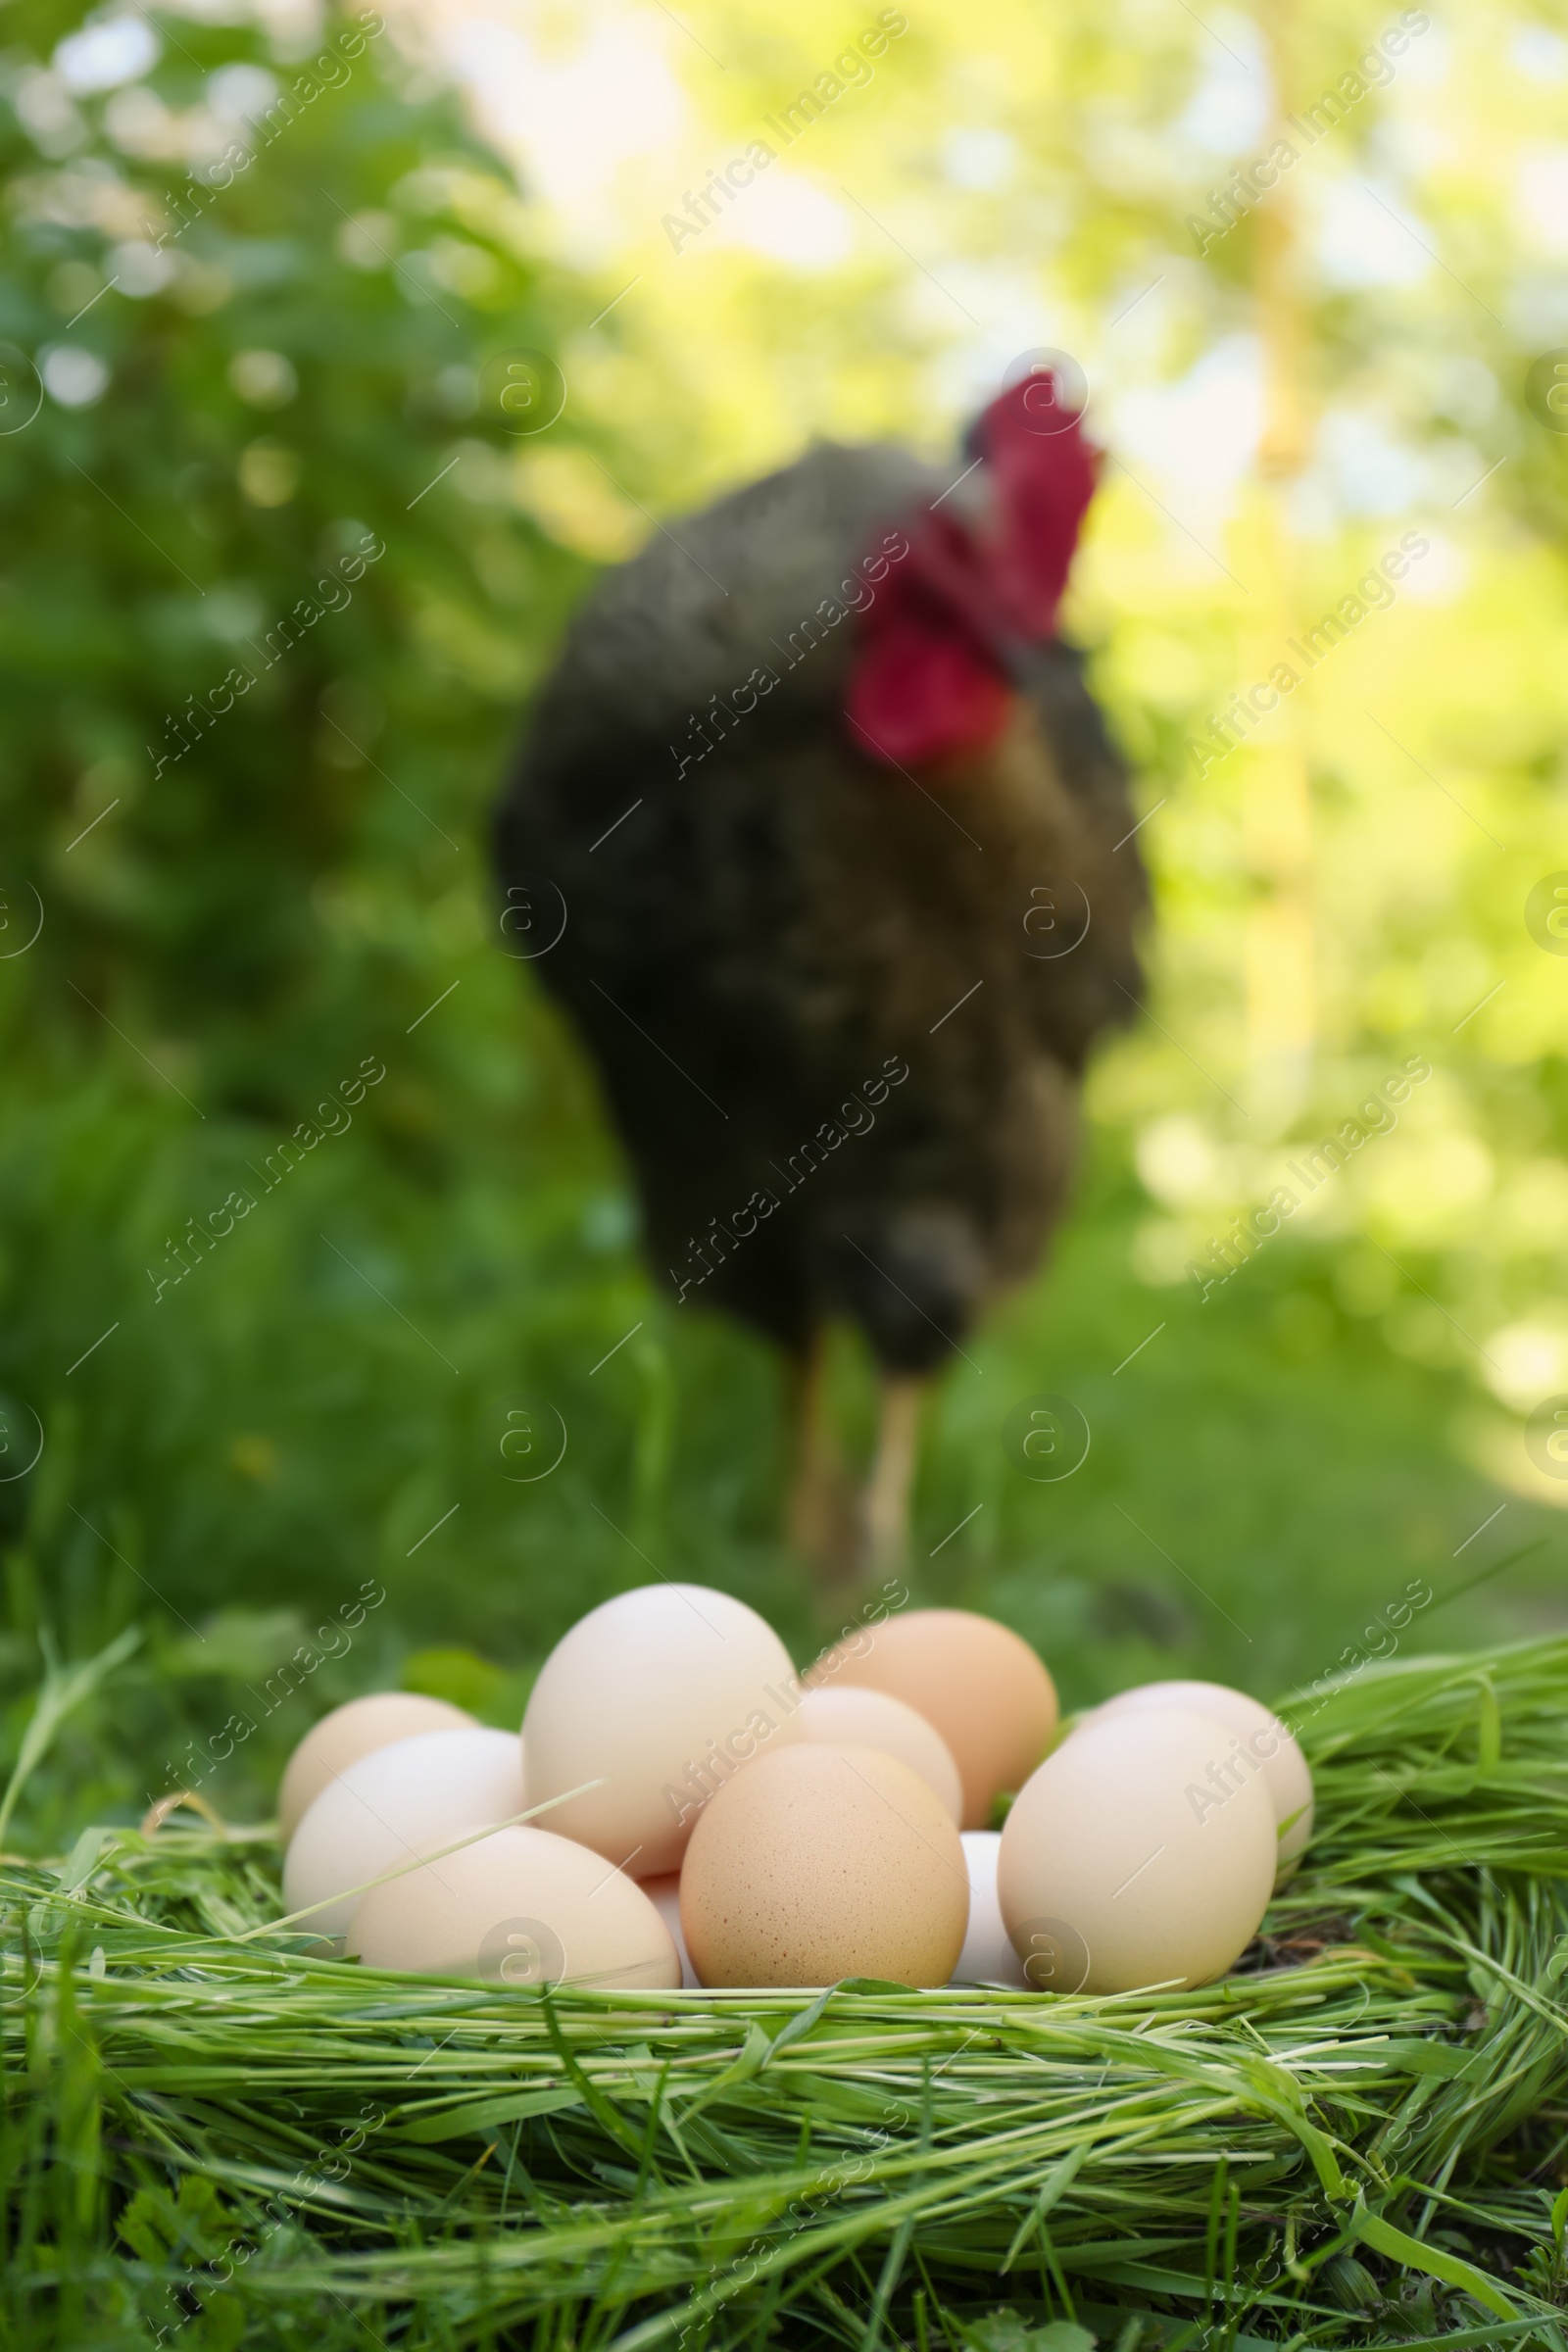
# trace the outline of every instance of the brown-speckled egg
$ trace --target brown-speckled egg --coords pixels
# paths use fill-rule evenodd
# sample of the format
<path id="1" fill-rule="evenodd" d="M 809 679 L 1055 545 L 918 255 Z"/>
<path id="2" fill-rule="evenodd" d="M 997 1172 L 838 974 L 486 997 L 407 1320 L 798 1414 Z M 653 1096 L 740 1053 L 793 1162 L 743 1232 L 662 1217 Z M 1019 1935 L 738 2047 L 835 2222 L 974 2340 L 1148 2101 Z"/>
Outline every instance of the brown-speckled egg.
<path id="1" fill-rule="evenodd" d="M 284 1772 L 278 1798 L 279 1838 L 285 1846 L 311 1804 L 331 1781 L 364 1756 L 401 1740 L 426 1733 L 477 1728 L 473 1717 L 452 1704 L 417 1692 L 382 1690 L 350 1700 L 321 1718 L 297 1745 Z"/>
<path id="2" fill-rule="evenodd" d="M 683 1865 L 679 1905 L 686 1943 L 700 1980 L 707 1986 L 821 1986 L 858 1976 L 926 1986 L 946 1984 L 962 1947 L 969 1907 L 968 1879 L 957 1829 L 930 1786 L 906 1765 L 875 1749 L 800 1743 L 759 1757 L 717 1791 L 698 1820 Z"/>
<path id="3" fill-rule="evenodd" d="M 908 1611 L 857 1631 L 826 1654 L 807 1677 L 811 1687 L 865 1686 L 903 1699 L 930 1722 L 948 1745 L 958 1768 L 963 1789 L 963 1829 L 986 1827 L 999 1792 L 1019 1789 L 1048 1748 L 1057 1721 L 1057 1698 L 1052 1679 L 1033 1649 L 1020 1637 L 994 1621 L 969 1611 L 937 1608 Z"/>

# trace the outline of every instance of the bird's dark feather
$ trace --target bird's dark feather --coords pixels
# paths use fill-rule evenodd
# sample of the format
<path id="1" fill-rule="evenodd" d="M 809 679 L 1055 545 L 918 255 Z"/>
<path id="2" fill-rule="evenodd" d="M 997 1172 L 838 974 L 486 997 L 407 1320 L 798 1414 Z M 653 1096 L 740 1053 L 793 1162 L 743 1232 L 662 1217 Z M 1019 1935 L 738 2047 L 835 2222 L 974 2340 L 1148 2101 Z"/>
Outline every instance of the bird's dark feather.
<path id="1" fill-rule="evenodd" d="M 963 762 L 906 777 L 853 749 L 842 718 L 856 619 L 842 618 L 805 652 L 801 624 L 826 601 L 848 602 L 854 565 L 949 488 L 946 479 L 895 450 L 828 448 L 675 525 L 595 589 L 542 693 L 496 828 L 503 882 L 545 876 L 565 897 L 567 929 L 538 969 L 585 1034 L 638 1179 L 655 1271 L 673 1296 L 721 1305 L 797 1349 L 831 1313 L 853 1315 L 889 1370 L 923 1371 L 946 1356 L 992 1295 L 1030 1272 L 1062 1203 L 1074 1157 L 1079 1076 L 1096 1032 L 1131 1013 L 1141 986 L 1133 934 L 1147 897 L 1125 778 L 1072 649 L 1056 640 L 1017 656 L 1018 709 L 1003 742 Z M 760 664 L 778 681 L 699 761 L 690 718 L 734 694 Z M 970 512 L 984 497 L 983 474 L 952 493 Z"/>

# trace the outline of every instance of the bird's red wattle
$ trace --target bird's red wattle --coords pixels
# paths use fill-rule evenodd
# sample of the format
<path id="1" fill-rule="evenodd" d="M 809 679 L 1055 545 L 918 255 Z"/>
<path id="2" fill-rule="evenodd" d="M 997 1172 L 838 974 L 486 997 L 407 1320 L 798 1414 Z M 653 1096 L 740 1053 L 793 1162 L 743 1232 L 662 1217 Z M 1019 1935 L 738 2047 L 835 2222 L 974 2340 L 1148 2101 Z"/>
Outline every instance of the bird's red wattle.
<path id="1" fill-rule="evenodd" d="M 908 610 L 892 615 L 857 662 L 847 705 L 852 733 L 860 748 L 885 764 L 906 767 L 979 749 L 996 740 L 1004 727 L 1012 698 L 1007 681 L 985 652 L 940 615 Z"/>
<path id="2" fill-rule="evenodd" d="M 1097 454 L 1073 418 L 1054 430 L 1042 430 L 1039 376 L 1010 386 L 983 415 L 977 431 L 993 506 L 988 528 L 932 509 L 907 530 L 909 553 L 890 573 L 863 618 L 849 690 L 848 715 L 854 739 L 874 759 L 904 767 L 984 749 L 1000 735 L 1011 705 L 1008 649 L 1053 637 L 1081 523 L 1095 488 Z M 1053 421 L 1061 417 L 1053 398 L 1045 412 Z"/>

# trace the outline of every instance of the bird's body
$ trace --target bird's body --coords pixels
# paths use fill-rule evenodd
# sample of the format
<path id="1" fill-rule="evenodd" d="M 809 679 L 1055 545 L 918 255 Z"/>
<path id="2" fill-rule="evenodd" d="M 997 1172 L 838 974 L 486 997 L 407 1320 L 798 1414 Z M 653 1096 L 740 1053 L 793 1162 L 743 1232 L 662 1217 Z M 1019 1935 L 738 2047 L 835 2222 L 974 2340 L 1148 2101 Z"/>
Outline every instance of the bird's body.
<path id="1" fill-rule="evenodd" d="M 1053 637 L 1006 644 L 1007 678 L 986 738 L 905 766 L 878 738 L 874 696 L 857 726 L 847 717 L 867 643 L 879 627 L 897 670 L 900 601 L 925 612 L 933 514 L 961 542 L 985 540 L 988 469 L 958 485 L 896 450 L 827 447 L 673 528 L 597 587 L 544 690 L 498 829 L 502 880 L 517 892 L 552 883 L 564 899 L 565 929 L 540 969 L 586 1036 L 638 1179 L 652 1263 L 672 1303 L 721 1305 L 805 1361 L 829 1318 L 856 1321 L 892 1381 L 928 1374 L 961 1342 L 990 1298 L 1033 1271 L 1073 1167 L 1078 1081 L 1095 1033 L 1131 1011 L 1140 986 L 1132 931 L 1145 895 L 1125 779 L 1072 651 Z"/>

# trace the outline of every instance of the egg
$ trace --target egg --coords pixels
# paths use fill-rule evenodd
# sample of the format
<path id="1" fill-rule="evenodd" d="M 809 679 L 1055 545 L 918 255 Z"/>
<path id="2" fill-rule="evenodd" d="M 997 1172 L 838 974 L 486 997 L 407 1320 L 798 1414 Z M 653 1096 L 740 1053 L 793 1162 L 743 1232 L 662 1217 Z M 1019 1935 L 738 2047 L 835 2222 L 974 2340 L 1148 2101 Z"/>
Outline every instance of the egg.
<path id="1" fill-rule="evenodd" d="M 1142 1707 L 1174 1707 L 1196 1711 L 1226 1726 L 1235 1736 L 1228 1752 L 1235 1755 L 1237 1771 L 1260 1771 L 1272 1804 L 1278 1832 L 1276 1885 L 1291 1876 L 1310 1838 L 1313 1823 L 1313 1784 L 1305 1757 L 1290 1732 L 1261 1701 L 1231 1688 L 1201 1681 L 1171 1681 L 1141 1686 L 1120 1693 L 1094 1712 L 1099 1717 Z"/>
<path id="2" fill-rule="evenodd" d="M 996 1886 L 1001 1835 L 990 1831 L 963 1832 L 961 1841 L 969 1880 L 970 1899 L 966 1936 L 952 1981 L 957 1984 L 997 1984 L 1025 1987 L 1028 1983 L 1003 1921 Z"/>
<path id="3" fill-rule="evenodd" d="M 879 1750 L 801 1742 L 760 1756 L 720 1788 L 697 1820 L 681 1874 L 680 1908 L 687 1948 L 703 1985 L 820 1987 L 847 1978 L 871 1977 L 930 1987 L 947 1984 L 962 1946 L 970 1897 L 958 1831 L 929 1785 L 906 1765 Z"/>
<path id="4" fill-rule="evenodd" d="M 956 1824 L 961 1819 L 963 1807 L 962 1786 L 952 1752 L 930 1723 L 903 1700 L 867 1687 L 808 1689 L 802 1698 L 797 1721 L 802 1739 L 833 1746 L 870 1746 L 906 1764 L 931 1787 Z"/>
<path id="5" fill-rule="evenodd" d="M 284 1770 L 277 1806 L 280 1840 L 286 1845 L 311 1803 L 333 1778 L 364 1755 L 400 1740 L 427 1732 L 473 1727 L 474 1717 L 444 1701 L 416 1692 L 382 1691 L 353 1699 L 322 1717 L 298 1744 Z"/>
<path id="6" fill-rule="evenodd" d="M 709 1799 L 750 1757 L 795 1740 L 799 1693 L 792 1663 L 779 1639 L 755 1611 L 727 1594 L 696 1585 L 662 1583 L 629 1591 L 593 1609 L 568 1632 L 546 1660 L 529 1697 L 523 1727 L 532 1802 L 555 1798 L 594 1781 L 603 1784 L 553 1808 L 541 1821 L 643 1878 L 678 1869 L 694 1825 Z"/>
<path id="7" fill-rule="evenodd" d="M 1019 1792 L 1001 1835 L 997 1888 L 1003 1919 L 1029 1980 L 1042 1991 L 1114 1993 L 1159 1984 L 1199 1985 L 1223 1974 L 1244 1951 L 1262 1920 L 1273 1886 L 1276 1840 L 1272 1809 L 1261 1776 L 1233 1778 L 1226 1793 L 1218 1794 L 1209 1770 L 1230 1748 L 1225 1726 L 1187 1710 L 1125 1709 L 1085 1724 L 1037 1769 Z"/>
<path id="8" fill-rule="evenodd" d="M 358 1903 L 347 1950 L 370 1967 L 419 1974 L 472 1976 L 517 1987 L 554 1984 L 615 1990 L 675 1988 L 680 1983 L 680 1962 L 668 1932 L 646 1892 L 588 1847 L 527 1825 L 504 1829 L 369 1890 Z"/>
<path id="9" fill-rule="evenodd" d="M 824 1655 L 807 1678 L 811 1688 L 867 1687 L 902 1699 L 929 1721 L 950 1748 L 962 1782 L 964 1830 L 986 1827 L 999 1792 L 1018 1789 L 1046 1751 L 1057 1722 L 1056 1693 L 1049 1674 L 1032 1648 L 1011 1631 L 978 1614 L 953 1609 L 912 1610 L 860 1630 Z"/>
<path id="10" fill-rule="evenodd" d="M 697 1987 L 698 1980 L 687 1950 L 680 1922 L 680 1873 L 669 1873 L 641 1882 L 642 1889 L 654 1905 L 673 1940 L 681 1965 L 681 1984 L 684 1989 Z"/>
<path id="11" fill-rule="evenodd" d="M 508 1821 L 525 1809 L 521 1743 L 515 1735 L 477 1727 L 425 1733 L 383 1747 L 348 1766 L 311 1804 L 288 1846 L 283 1867 L 284 1909 L 290 1915 L 319 1904 L 306 1925 L 324 1938 L 346 1934 L 367 1885 L 469 1828 Z"/>

